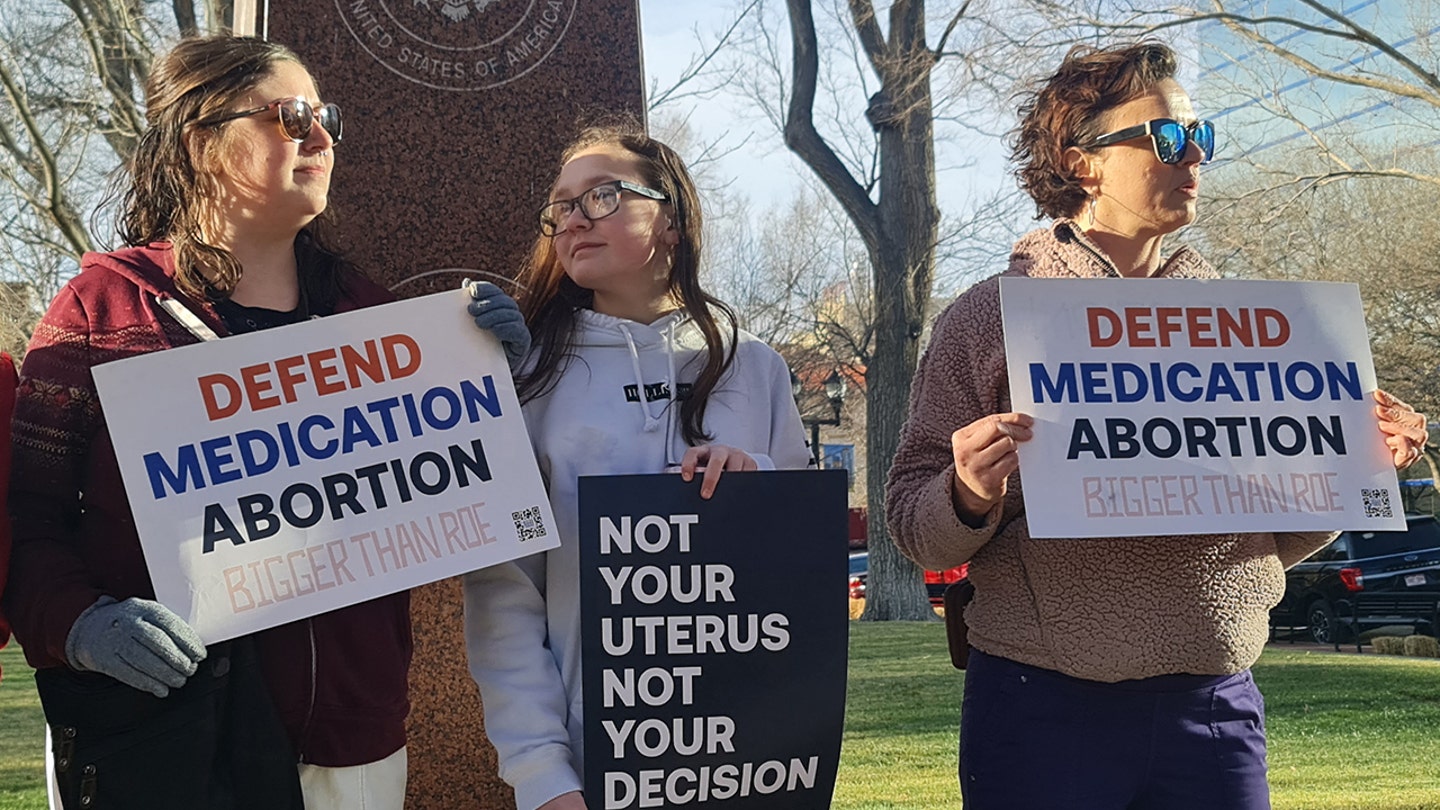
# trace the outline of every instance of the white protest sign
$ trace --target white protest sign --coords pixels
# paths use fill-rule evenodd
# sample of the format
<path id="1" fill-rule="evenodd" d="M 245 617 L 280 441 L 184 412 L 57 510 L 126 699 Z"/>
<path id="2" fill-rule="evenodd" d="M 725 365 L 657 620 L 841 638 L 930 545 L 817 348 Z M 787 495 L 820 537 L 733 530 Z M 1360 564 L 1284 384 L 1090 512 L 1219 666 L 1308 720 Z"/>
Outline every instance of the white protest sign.
<path id="1" fill-rule="evenodd" d="M 1006 278 L 1000 282 L 1012 408 L 1036 417 L 1034 439 L 1019 446 L 1028 530 L 1034 537 L 1090 537 L 1272 531 L 1405 528 L 1396 476 L 1373 411 L 1376 382 L 1357 288 L 1353 284 L 1216 280 L 1073 280 Z"/>
<path id="2" fill-rule="evenodd" d="M 476 328 L 465 310 L 466 294 L 457 290 L 97 366 L 94 374 L 157 599 L 188 621 L 209 644 L 555 547 L 558 537 L 503 353 L 493 336 Z"/>

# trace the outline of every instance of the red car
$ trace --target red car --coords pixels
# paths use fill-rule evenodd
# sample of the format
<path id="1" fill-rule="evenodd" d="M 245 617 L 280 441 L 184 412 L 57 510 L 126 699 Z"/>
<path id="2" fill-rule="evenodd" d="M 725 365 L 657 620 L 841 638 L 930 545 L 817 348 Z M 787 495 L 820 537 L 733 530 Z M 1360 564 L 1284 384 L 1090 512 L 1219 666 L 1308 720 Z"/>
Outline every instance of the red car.
<path id="1" fill-rule="evenodd" d="M 863 551 L 849 554 L 849 599 L 864 599 L 866 591 L 866 581 L 868 574 L 868 553 Z"/>
<path id="2" fill-rule="evenodd" d="M 968 571 L 968 562 L 959 566 L 943 571 L 925 571 L 924 578 L 928 598 L 932 605 L 942 605 L 944 591 L 951 583 L 964 579 Z M 868 576 L 868 552 L 857 552 L 849 555 L 849 595 L 851 599 L 865 599 L 866 583 Z"/>
<path id="3" fill-rule="evenodd" d="M 959 566 L 942 571 L 925 571 L 924 578 L 928 597 L 932 605 L 938 606 L 943 604 L 944 593 L 950 584 L 965 579 L 968 575 L 968 563 L 964 563 Z"/>

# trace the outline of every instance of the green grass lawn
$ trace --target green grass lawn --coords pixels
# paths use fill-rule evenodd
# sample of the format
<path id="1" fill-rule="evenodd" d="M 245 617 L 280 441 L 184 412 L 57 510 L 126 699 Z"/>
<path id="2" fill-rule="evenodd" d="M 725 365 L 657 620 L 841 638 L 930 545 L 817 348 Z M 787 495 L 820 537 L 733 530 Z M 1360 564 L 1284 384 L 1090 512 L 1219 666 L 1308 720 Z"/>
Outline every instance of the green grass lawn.
<path id="1" fill-rule="evenodd" d="M 1254 671 L 1266 699 L 1273 805 L 1278 810 L 1440 810 L 1440 661 L 1294 650 L 1281 645 L 1267 650 Z M 850 674 L 845 738 L 834 807 L 838 810 L 924 810 L 960 807 L 956 773 L 958 723 L 964 676 L 950 667 L 943 628 L 940 624 L 881 624 L 852 622 Z"/>
<path id="2" fill-rule="evenodd" d="M 1440 661 L 1291 650 L 1282 646 L 1267 650 L 1254 672 L 1266 697 L 1273 802 L 1276 810 L 1440 810 Z M 960 807 L 955 771 L 958 724 L 963 675 L 950 667 L 942 624 L 852 623 L 850 681 L 845 739 L 834 806 L 835 810 L 925 810 Z M 30 672 L 13 646 L 0 652 L 5 678 L 0 687 L 0 810 L 39 810 L 44 807 L 41 749 L 42 723 Z"/>
<path id="3" fill-rule="evenodd" d="M 46 807 L 45 799 L 43 750 L 44 740 L 43 720 L 34 686 L 33 671 L 24 663 L 22 654 L 13 642 L 0 653 L 0 667 L 3 671 L 3 680 L 0 684 L 0 810 L 41 810 Z"/>

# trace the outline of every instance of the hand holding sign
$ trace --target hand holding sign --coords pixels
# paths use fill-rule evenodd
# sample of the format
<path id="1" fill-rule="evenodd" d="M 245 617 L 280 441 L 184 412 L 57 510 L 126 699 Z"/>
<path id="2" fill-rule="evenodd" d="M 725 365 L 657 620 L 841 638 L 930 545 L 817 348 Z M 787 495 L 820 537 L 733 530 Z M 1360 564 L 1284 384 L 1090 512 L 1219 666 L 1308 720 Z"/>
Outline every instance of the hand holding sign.
<path id="1" fill-rule="evenodd" d="M 968 523 L 978 523 L 1006 493 L 1008 476 L 1019 468 L 1018 442 L 1028 441 L 1032 436 L 1033 418 L 1025 414 L 1011 412 L 983 417 L 954 432 L 951 439 L 956 471 L 951 494 L 959 516 Z"/>
<path id="2" fill-rule="evenodd" d="M 97 366 L 94 372 L 157 599 L 184 619 L 209 644 L 552 548 L 559 542 L 501 347 L 473 326 L 453 291 Z M 155 390 L 170 392 L 157 406 Z"/>
<path id="3" fill-rule="evenodd" d="M 67 637 L 66 646 L 67 661 L 77 670 L 106 674 L 127 685 L 162 698 L 173 688 L 180 688 L 195 671 L 199 662 L 205 659 L 207 652 L 200 638 L 184 620 L 157 602 L 132 597 L 121 602 L 105 595 L 83 612 L 75 621 Z"/>
<path id="4" fill-rule="evenodd" d="M 724 445 L 708 444 L 689 448 L 681 462 L 680 473 L 683 480 L 691 481 L 698 470 L 704 470 L 700 494 L 703 499 L 709 499 L 713 494 L 723 471 L 754 471 L 759 468 L 755 459 L 740 449 Z"/>
<path id="5" fill-rule="evenodd" d="M 1385 442 L 1392 452 L 1396 469 L 1403 469 L 1418 460 L 1428 439 L 1425 416 L 1406 403 L 1381 389 L 1376 389 L 1373 396 L 1379 404 L 1375 408 L 1380 430 L 1386 434 Z"/>

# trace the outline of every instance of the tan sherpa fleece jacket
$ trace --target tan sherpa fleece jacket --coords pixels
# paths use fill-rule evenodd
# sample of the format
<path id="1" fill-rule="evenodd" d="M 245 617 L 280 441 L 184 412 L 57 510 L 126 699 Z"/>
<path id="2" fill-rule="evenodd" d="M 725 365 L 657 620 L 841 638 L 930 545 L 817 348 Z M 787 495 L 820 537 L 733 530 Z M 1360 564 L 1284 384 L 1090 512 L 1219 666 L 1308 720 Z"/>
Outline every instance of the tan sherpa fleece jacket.
<path id="1" fill-rule="evenodd" d="M 887 485 L 887 516 L 892 536 L 904 554 L 928 569 L 944 569 L 968 561 L 976 594 L 965 615 L 971 643 L 983 652 L 1086 679 L 1110 682 L 1176 673 L 1229 674 L 1245 669 L 1257 659 L 1268 636 L 1268 612 L 1284 593 L 1284 571 L 1331 541 L 1331 533 L 1267 533 L 1057 540 L 1029 538 L 1019 473 L 1011 476 L 1004 501 L 991 510 L 980 528 L 970 528 L 956 517 L 950 495 L 954 466 L 950 435 L 978 418 L 1012 410 L 1007 378 L 998 279 L 994 276 L 965 292 L 940 315 L 912 386 L 909 413 Z M 1072 222 L 1062 219 L 1049 228 L 1030 232 L 1015 245 L 1007 274 L 1044 278 L 1118 278 L 1117 269 Z M 1155 278 L 1214 278 L 1218 275 L 1196 252 L 1182 246 L 1162 265 Z"/>

